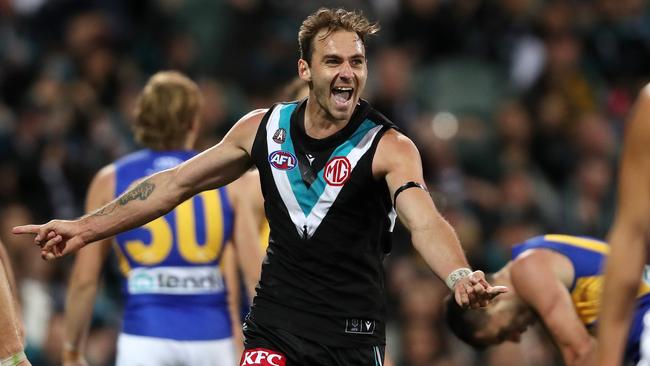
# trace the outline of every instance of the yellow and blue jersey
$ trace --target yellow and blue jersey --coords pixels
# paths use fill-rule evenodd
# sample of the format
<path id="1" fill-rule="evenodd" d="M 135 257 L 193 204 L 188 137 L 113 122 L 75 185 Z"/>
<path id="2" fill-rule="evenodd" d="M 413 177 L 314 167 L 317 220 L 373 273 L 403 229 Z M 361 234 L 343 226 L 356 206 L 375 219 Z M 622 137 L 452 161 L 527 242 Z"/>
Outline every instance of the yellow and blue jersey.
<path id="1" fill-rule="evenodd" d="M 603 241 L 591 238 L 552 234 L 532 238 L 519 245 L 513 247 L 512 256 L 514 260 L 525 251 L 529 249 L 550 249 L 563 255 L 571 261 L 574 269 L 574 280 L 569 289 L 577 313 L 584 324 L 589 327 L 593 325 L 597 319 L 600 306 L 600 300 L 604 276 L 604 264 L 609 251 L 609 245 Z M 650 286 L 643 282 L 639 290 L 639 297 L 650 293 Z"/>
<path id="2" fill-rule="evenodd" d="M 232 234 L 233 215 L 226 189 L 204 191 L 182 203 L 169 213 L 141 227 L 116 235 L 115 247 L 124 278 L 122 290 L 125 297 L 123 332 L 129 334 L 179 340 L 213 340 L 231 337 L 231 322 L 228 310 L 225 284 L 220 267 L 220 263 L 224 247 Z M 116 197 L 145 177 L 158 171 L 174 167 L 197 154 L 192 151 L 164 151 L 140 150 L 115 162 Z"/>
<path id="3" fill-rule="evenodd" d="M 265 252 L 268 247 L 269 240 L 270 234 L 270 227 L 268 222 L 266 218 L 265 218 L 262 223 L 260 230 L 260 245 L 263 252 Z"/>
<path id="4" fill-rule="evenodd" d="M 610 249 L 607 243 L 593 238 L 551 234 L 532 238 L 519 245 L 513 247 L 512 254 L 513 260 L 528 249 L 549 249 L 561 254 L 570 260 L 574 269 L 574 279 L 569 289 L 577 314 L 587 328 L 592 328 L 597 322 L 599 313 L 604 275 L 604 264 Z M 633 360 L 638 359 L 638 346 L 642 329 L 643 315 L 650 307 L 650 286 L 644 277 L 639 288 L 635 310 L 626 348 L 626 358 Z"/>

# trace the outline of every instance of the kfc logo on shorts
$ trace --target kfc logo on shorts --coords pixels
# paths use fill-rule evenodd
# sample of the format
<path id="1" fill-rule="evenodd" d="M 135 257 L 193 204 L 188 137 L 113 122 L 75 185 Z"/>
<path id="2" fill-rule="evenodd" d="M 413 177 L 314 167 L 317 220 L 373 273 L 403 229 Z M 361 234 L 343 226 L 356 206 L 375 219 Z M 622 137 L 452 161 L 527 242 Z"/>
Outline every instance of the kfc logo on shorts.
<path id="1" fill-rule="evenodd" d="M 275 151 L 269 155 L 269 163 L 275 168 L 281 170 L 289 170 L 293 169 L 296 165 L 296 158 L 292 153 L 285 151 L 279 150 Z"/>
<path id="2" fill-rule="evenodd" d="M 351 174 L 351 165 L 349 161 L 346 157 L 335 157 L 329 161 L 326 165 L 324 169 L 324 177 L 327 183 L 332 186 L 342 186 L 349 178 Z"/>
<path id="3" fill-rule="evenodd" d="M 261 348 L 252 349 L 246 350 L 243 354 L 241 359 L 240 366 L 256 365 L 257 366 L 286 366 L 286 357 L 278 352 L 272 350 Z"/>

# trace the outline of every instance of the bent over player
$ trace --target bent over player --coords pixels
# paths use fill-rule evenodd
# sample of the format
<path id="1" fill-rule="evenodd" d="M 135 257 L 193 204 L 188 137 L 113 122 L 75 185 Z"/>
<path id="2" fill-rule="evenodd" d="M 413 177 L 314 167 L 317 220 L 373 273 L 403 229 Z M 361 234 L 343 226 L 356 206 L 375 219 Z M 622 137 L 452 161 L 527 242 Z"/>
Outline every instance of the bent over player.
<path id="1" fill-rule="evenodd" d="M 14 232 L 36 234 L 35 243 L 42 246 L 41 255 L 47 259 L 57 258 L 92 242 L 145 223 L 163 214 L 196 193 L 228 184 L 241 175 L 253 164 L 258 168 L 270 227 L 269 245 L 253 306 L 244 326 L 245 349 L 240 365 L 333 365 L 382 364 L 385 344 L 385 313 L 383 259 L 390 247 L 389 232 L 397 215 L 411 232 L 413 244 L 434 272 L 447 283 L 459 304 L 465 307 L 487 306 L 489 300 L 507 289 L 489 286 L 482 272 L 470 270 L 454 230 L 439 213 L 424 186 L 420 156 L 413 142 L 394 128 L 393 124 L 361 98 L 368 77 L 364 39 L 379 29 L 359 13 L 336 9 L 319 9 L 304 20 L 299 32 L 300 58 L 298 62 L 298 76 L 309 84 L 309 97 L 301 102 L 275 104 L 269 109 L 253 111 L 239 120 L 219 144 L 174 168 L 153 175 L 95 212 L 73 221 L 55 220 L 43 225 L 28 225 L 14 228 Z"/>
<path id="2" fill-rule="evenodd" d="M 591 238 L 562 235 L 546 235 L 533 238 L 512 248 L 512 260 L 491 276 L 494 282 L 509 287 L 510 291 L 497 299 L 487 308 L 474 311 L 461 310 L 452 300 L 448 302 L 447 320 L 454 333 L 470 345 L 482 347 L 507 341 L 519 341 L 521 334 L 536 320 L 540 319 L 560 351 L 567 365 L 594 365 L 596 357 L 596 343 L 594 339 L 599 312 L 603 278 L 603 267 L 609 251 L 607 243 Z M 645 283 L 637 290 L 637 295 L 634 325 L 627 339 L 626 355 L 629 360 L 638 359 L 642 315 L 650 306 L 650 287 Z"/>

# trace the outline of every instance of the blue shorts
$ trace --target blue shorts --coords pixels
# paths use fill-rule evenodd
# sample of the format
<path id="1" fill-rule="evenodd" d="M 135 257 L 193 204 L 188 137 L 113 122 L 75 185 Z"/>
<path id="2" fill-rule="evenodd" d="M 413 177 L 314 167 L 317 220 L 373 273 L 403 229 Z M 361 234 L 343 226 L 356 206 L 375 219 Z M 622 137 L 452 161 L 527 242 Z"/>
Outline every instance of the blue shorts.
<path id="1" fill-rule="evenodd" d="M 644 329 L 643 319 L 645 314 L 650 310 L 650 294 L 647 294 L 638 299 L 637 299 L 629 334 L 626 347 L 625 356 L 625 361 L 632 361 L 636 364 L 640 358 L 640 346 L 641 336 Z"/>

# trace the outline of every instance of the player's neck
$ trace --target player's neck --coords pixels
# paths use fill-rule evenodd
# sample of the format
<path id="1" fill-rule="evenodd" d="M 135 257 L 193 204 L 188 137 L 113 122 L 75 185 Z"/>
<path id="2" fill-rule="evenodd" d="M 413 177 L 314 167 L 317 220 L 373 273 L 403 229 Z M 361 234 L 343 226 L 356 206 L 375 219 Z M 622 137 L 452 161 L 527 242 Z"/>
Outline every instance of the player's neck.
<path id="1" fill-rule="evenodd" d="M 312 103 L 308 100 L 305 113 L 304 122 L 305 131 L 310 138 L 321 139 L 329 137 L 342 129 L 349 123 L 350 118 L 344 119 L 336 119 L 324 108 L 316 102 Z"/>

